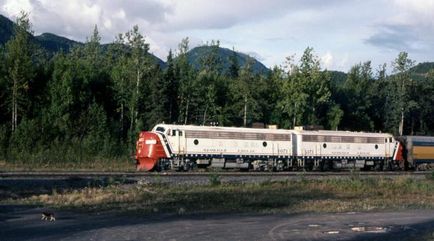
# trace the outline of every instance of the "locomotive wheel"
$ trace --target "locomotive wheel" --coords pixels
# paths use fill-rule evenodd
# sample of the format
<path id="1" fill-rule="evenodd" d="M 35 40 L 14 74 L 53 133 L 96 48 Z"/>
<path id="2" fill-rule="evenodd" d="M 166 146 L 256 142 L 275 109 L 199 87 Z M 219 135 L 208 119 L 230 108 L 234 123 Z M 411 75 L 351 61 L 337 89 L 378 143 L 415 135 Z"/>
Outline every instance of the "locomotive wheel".
<path id="1" fill-rule="evenodd" d="M 186 172 L 190 170 L 190 165 L 188 165 L 187 162 L 184 166 L 183 164 L 182 171 Z"/>
<path id="2" fill-rule="evenodd" d="M 157 163 L 157 164 L 153 170 L 156 172 L 161 172 L 162 171 L 162 167 L 161 167 L 160 163 Z"/>
<path id="3" fill-rule="evenodd" d="M 376 161 L 374 168 L 376 171 L 383 171 L 384 169 L 384 160 L 382 160 L 377 162 Z"/>

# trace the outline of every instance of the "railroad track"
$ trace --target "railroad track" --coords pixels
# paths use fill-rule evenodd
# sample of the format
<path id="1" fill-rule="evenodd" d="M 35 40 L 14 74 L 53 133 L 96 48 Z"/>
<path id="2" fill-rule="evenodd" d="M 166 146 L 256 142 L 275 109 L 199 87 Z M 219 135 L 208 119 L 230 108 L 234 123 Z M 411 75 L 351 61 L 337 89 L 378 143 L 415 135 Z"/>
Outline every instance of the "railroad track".
<path id="1" fill-rule="evenodd" d="M 13 187 L 13 189 L 26 190 L 51 190 L 55 188 L 60 190 L 65 189 L 74 189 L 92 186 L 100 187 L 115 184 L 135 184 L 143 185 L 152 184 L 187 185 L 208 185 L 213 182 L 224 183 L 258 183 L 274 181 L 302 180 L 303 179 L 315 180 L 349 178 L 355 177 L 360 178 L 385 178 L 392 179 L 404 177 L 419 180 L 425 179 L 433 174 L 430 172 L 357 172 L 341 171 L 339 172 L 185 172 L 166 172 L 155 173 L 135 172 L 0 172 L 0 187 Z"/>
<path id="2" fill-rule="evenodd" d="M 255 177 L 253 176 L 264 177 L 270 176 L 281 177 L 315 177 L 338 176 L 382 176 L 386 177 L 391 176 L 422 176 L 429 175 L 433 172 L 427 171 L 401 172 L 396 171 L 392 172 L 369 172 L 361 171 L 353 172 L 349 171 L 331 172 L 150 172 L 105 172 L 83 171 L 59 172 L 55 171 L 51 172 L 43 171 L 39 172 L 17 171 L 11 172 L 0 172 L 0 178 L 70 178 L 74 177 L 87 178 L 110 177 L 142 178 L 162 177 L 166 176 L 175 177 L 201 177 L 215 175 L 225 177 L 240 176 L 240 177 L 244 176 Z"/>

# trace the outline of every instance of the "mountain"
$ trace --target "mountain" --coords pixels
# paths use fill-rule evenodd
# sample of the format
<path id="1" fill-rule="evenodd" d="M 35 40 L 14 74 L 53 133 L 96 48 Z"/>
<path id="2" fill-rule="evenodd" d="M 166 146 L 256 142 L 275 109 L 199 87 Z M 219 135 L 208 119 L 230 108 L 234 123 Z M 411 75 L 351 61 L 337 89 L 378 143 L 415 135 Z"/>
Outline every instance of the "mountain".
<path id="1" fill-rule="evenodd" d="M 161 69 L 167 68 L 166 67 L 166 63 L 162 60 L 153 54 L 152 53 L 148 53 L 150 58 L 154 63 L 159 65 Z M 101 44 L 103 51 L 107 51 L 111 48 L 110 47 L 114 45 L 113 43 L 109 43 L 105 44 Z M 126 45 L 125 48 L 127 48 Z M 80 44 L 82 44 L 81 42 Z"/>
<path id="2" fill-rule="evenodd" d="M 14 23 L 7 18 L 2 15 L 0 15 L 0 44 L 3 45 L 8 41 L 13 34 L 14 32 Z"/>
<path id="3" fill-rule="evenodd" d="M 411 69 L 412 72 L 419 74 L 425 74 L 429 72 L 429 71 L 434 69 L 434 62 L 423 62 L 418 64 Z"/>
<path id="4" fill-rule="evenodd" d="M 343 72 L 339 71 L 328 71 L 327 69 L 327 73 L 330 75 L 331 81 L 331 83 L 333 87 L 337 87 L 343 85 L 347 78 L 347 74 Z"/>
<path id="5" fill-rule="evenodd" d="M 425 63 L 420 63 L 410 69 L 412 78 L 416 80 L 420 80 L 426 78 L 429 72 L 434 70 L 434 62 L 423 62 Z"/>
<path id="6" fill-rule="evenodd" d="M 29 36 L 32 42 L 46 50 L 49 53 L 53 55 L 60 51 L 68 52 L 72 47 L 77 46 L 83 45 L 83 43 L 50 33 L 43 33 L 43 34 L 36 36 L 31 35 Z M 15 23 L 11 21 L 11 20 L 0 14 L 0 45 L 4 46 L 7 41 L 13 36 Z M 159 64 L 163 69 L 166 63 L 154 55 L 150 54 L 151 59 L 153 59 L 155 63 Z M 107 50 L 110 44 L 102 44 L 103 49 Z"/>
<path id="7" fill-rule="evenodd" d="M 260 62 L 254 58 L 249 56 L 246 54 L 240 52 L 236 52 L 232 50 L 225 48 L 218 47 L 218 51 L 217 52 L 218 56 L 221 60 L 223 65 L 222 67 L 224 72 L 227 72 L 229 69 L 230 63 L 229 58 L 235 54 L 236 54 L 238 65 L 243 68 L 249 59 L 252 63 L 253 72 L 256 74 L 264 74 L 269 72 L 270 70 Z M 210 54 L 214 47 L 210 46 L 201 46 L 191 49 L 187 54 L 188 61 L 196 68 L 199 68 L 202 60 L 206 55 Z"/>
<path id="8" fill-rule="evenodd" d="M 38 36 L 35 36 L 35 38 L 40 45 L 50 52 L 57 52 L 61 51 L 68 52 L 71 48 L 75 46 L 82 45 L 82 43 L 75 41 L 69 39 L 64 37 L 58 36 L 54 34 L 50 33 L 44 33 Z"/>
<path id="9" fill-rule="evenodd" d="M 32 42 L 42 47 L 52 54 L 61 50 L 66 52 L 70 50 L 73 46 L 82 44 L 82 43 L 49 33 L 44 33 L 36 37 L 32 35 L 29 36 Z M 14 33 L 15 23 L 9 19 L 2 15 L 0 15 L 0 45 L 5 45 L 6 42 L 10 40 Z"/>
<path id="10" fill-rule="evenodd" d="M 37 36 L 30 35 L 30 39 L 36 44 L 47 50 L 50 54 L 54 54 L 60 51 L 68 52 L 72 47 L 83 45 L 83 43 L 50 33 L 44 33 Z M 249 60 L 252 61 L 252 67 L 255 74 L 267 74 L 270 70 L 260 62 L 254 58 L 246 54 L 228 49 L 219 47 L 218 50 L 218 55 L 221 60 L 223 65 L 222 67 L 224 72 L 228 71 L 230 64 L 229 58 L 236 54 L 237 61 L 240 67 L 243 67 Z M 201 47 L 196 47 L 190 50 L 187 54 L 189 62 L 196 68 L 200 67 L 201 60 L 207 55 L 211 53 L 213 47 L 209 46 L 199 46 Z M 4 45 L 14 34 L 14 22 L 2 15 L 0 15 L 0 45 Z M 166 63 L 154 55 L 150 54 L 151 59 L 161 67 L 165 69 Z M 111 44 L 102 44 L 103 49 L 107 50 Z"/>
<path id="11" fill-rule="evenodd" d="M 410 69 L 410 73 L 413 80 L 417 80 L 416 81 L 425 79 L 430 71 L 434 71 L 434 62 L 424 62 L 416 65 Z M 331 78 L 331 83 L 335 86 L 339 86 L 343 84 L 347 78 L 348 74 L 343 72 L 337 71 L 326 71 L 330 74 Z M 396 75 L 394 74 L 393 74 L 388 77 L 391 78 Z"/>

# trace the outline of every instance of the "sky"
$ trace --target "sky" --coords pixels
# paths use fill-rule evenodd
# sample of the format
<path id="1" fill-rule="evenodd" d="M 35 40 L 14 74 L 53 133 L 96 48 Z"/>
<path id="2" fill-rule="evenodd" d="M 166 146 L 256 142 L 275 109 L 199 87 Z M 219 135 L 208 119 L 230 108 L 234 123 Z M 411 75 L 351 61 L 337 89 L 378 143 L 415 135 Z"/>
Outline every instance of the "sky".
<path id="1" fill-rule="evenodd" d="M 190 37 L 190 48 L 205 44 L 213 40 L 219 40 L 221 46 L 248 54 L 256 58 L 267 66 L 284 65 L 286 57 L 293 56 L 297 61 L 307 47 L 313 47 L 316 55 L 320 58 L 322 67 L 331 70 L 348 71 L 353 65 L 370 60 L 374 69 L 385 62 L 390 70 L 391 64 L 401 51 L 407 52 L 410 58 L 418 63 L 430 61 L 434 61 L 434 0 L 208 0 L 0 0 L 0 13 L 14 20 L 21 10 L 29 13 L 35 35 L 49 32 L 75 40 L 84 42 L 97 24 L 103 43 L 113 42 L 117 35 L 131 30 L 134 25 L 138 25 L 140 32 L 144 35 L 152 53 L 165 60 L 170 49 L 175 51 L 183 38 Z"/>

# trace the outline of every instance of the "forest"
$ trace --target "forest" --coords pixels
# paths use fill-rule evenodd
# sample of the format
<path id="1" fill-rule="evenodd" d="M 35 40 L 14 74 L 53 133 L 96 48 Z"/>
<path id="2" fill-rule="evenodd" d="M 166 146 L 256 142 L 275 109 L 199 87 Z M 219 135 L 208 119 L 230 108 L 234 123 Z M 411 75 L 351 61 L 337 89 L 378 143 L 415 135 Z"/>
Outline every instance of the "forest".
<path id="1" fill-rule="evenodd" d="M 150 130 L 157 123 L 168 123 L 251 127 L 255 122 L 286 128 L 303 125 L 320 125 L 325 129 L 378 132 L 388 132 L 398 135 L 434 135 L 434 69 L 419 71 L 421 65 L 417 65 L 406 52 L 400 52 L 392 63 L 373 67 L 370 61 L 358 63 L 342 76 L 322 68 L 320 61 L 313 48 L 307 47 L 301 57 L 287 56 L 282 66 L 276 66 L 265 72 L 255 71 L 252 57 L 241 64 L 236 51 L 224 58 L 219 53 L 219 41 L 212 41 L 206 45 L 206 50 L 193 65 L 187 56 L 190 50 L 188 38 L 181 40 L 177 49 L 169 52 L 164 66 L 156 62 L 149 53 L 149 45 L 137 26 L 125 33 L 119 34 L 111 45 L 102 45 L 97 26 L 84 44 L 51 54 L 30 40 L 32 30 L 27 13 L 17 18 L 13 36 L 0 49 L 0 161 L 25 163 L 30 162 L 43 165 L 53 162 L 90 162 L 96 160 L 131 160 L 139 130 Z"/>

